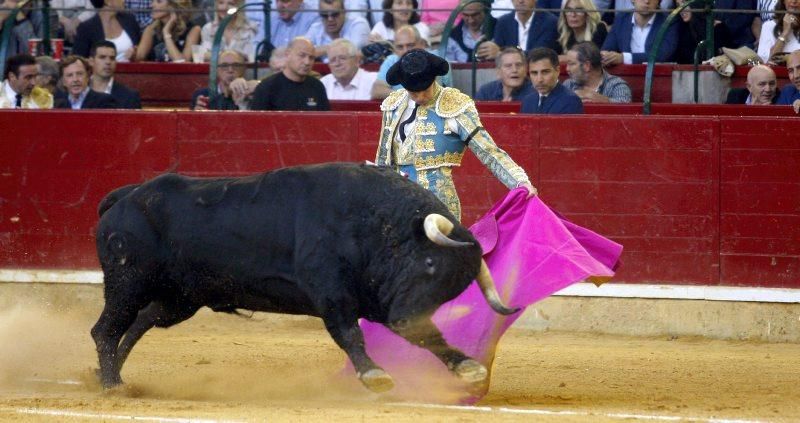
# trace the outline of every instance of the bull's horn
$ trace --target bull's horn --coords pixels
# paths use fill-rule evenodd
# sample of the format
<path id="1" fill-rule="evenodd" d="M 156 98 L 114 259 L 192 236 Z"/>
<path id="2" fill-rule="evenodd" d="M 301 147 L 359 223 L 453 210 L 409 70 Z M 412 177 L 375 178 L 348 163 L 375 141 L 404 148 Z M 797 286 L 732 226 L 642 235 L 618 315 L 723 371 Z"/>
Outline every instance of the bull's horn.
<path id="1" fill-rule="evenodd" d="M 465 242 L 453 240 L 448 237 L 454 226 L 453 223 L 443 216 L 438 214 L 429 214 L 424 221 L 424 229 L 427 237 L 436 244 L 449 247 L 461 247 L 473 245 L 471 242 Z"/>
<path id="2" fill-rule="evenodd" d="M 496 312 L 503 315 L 509 315 L 518 312 L 521 308 L 510 308 L 503 304 L 496 289 L 494 282 L 484 259 L 481 259 L 481 265 L 479 273 L 477 277 L 477 281 L 484 296 L 492 309 Z"/>

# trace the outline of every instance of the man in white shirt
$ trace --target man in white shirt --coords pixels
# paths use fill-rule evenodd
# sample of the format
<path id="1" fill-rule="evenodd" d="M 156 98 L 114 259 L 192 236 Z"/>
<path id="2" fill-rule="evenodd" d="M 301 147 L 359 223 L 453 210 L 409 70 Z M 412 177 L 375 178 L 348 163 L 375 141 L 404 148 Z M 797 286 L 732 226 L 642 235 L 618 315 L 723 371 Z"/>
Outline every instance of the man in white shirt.
<path id="1" fill-rule="evenodd" d="M 115 98 L 116 107 L 122 109 L 141 109 L 141 102 L 139 92 L 120 83 L 114 79 L 117 61 L 116 60 L 117 53 L 115 44 L 107 40 L 102 40 L 95 43 L 90 51 L 89 63 L 92 67 L 92 74 L 90 80 L 90 88 L 95 91 L 108 94 Z"/>
<path id="2" fill-rule="evenodd" d="M 495 57 L 503 47 L 518 47 L 526 51 L 539 47 L 557 48 L 558 31 L 557 27 L 558 19 L 555 14 L 547 12 L 535 12 L 538 2 L 537 0 L 513 0 L 515 11 L 506 14 L 498 18 L 491 43 L 485 43 L 487 51 L 484 52 L 490 57 Z M 540 7 L 550 8 L 550 1 L 540 1 L 545 5 Z M 484 48 L 482 43 L 480 51 Z"/>
<path id="3" fill-rule="evenodd" d="M 342 38 L 349 40 L 359 49 L 366 44 L 370 29 L 366 19 L 356 15 L 350 16 L 346 11 L 343 4 L 343 0 L 321 0 L 319 4 L 319 12 L 320 20 L 312 24 L 306 36 L 314 43 L 317 58 L 327 63 L 328 59 L 327 51 L 330 43 L 335 39 Z"/>
<path id="4" fill-rule="evenodd" d="M 663 13 L 656 13 L 659 5 L 659 0 L 633 0 L 634 13 L 622 13 L 618 15 L 612 28 L 605 40 L 601 49 L 602 61 L 602 66 L 610 66 L 618 64 L 630 64 L 647 63 L 648 55 L 654 46 L 656 35 L 665 23 L 666 17 Z M 678 41 L 677 25 L 670 25 L 666 32 L 656 58 L 656 62 L 669 62 L 673 60 Z"/>
<path id="5" fill-rule="evenodd" d="M 37 87 L 35 83 L 38 73 L 37 62 L 33 56 L 26 54 L 21 54 L 7 58 L 3 79 L 2 87 L 0 87 L 0 108 L 48 109 L 53 107 L 53 97 L 47 90 Z"/>
<path id="6" fill-rule="evenodd" d="M 328 51 L 330 59 L 329 64 L 332 72 L 321 79 L 329 100 L 370 100 L 370 93 L 377 76 L 377 72 L 368 72 L 359 67 L 361 56 L 355 45 L 347 39 L 340 38 L 333 41 L 329 46 Z"/>

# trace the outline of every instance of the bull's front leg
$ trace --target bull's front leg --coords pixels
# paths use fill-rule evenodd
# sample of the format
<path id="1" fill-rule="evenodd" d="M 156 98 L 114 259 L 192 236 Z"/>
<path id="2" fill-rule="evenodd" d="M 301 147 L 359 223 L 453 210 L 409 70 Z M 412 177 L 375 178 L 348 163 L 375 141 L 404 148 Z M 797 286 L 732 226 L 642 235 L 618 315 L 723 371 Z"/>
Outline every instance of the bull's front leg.
<path id="1" fill-rule="evenodd" d="M 346 318 L 338 313 L 330 313 L 322 317 L 328 331 L 339 347 L 343 349 L 352 362 L 360 380 L 369 390 L 378 393 L 389 391 L 394 387 L 393 379 L 382 368 L 378 367 L 366 353 L 364 337 L 355 317 L 351 318 Z"/>
<path id="2" fill-rule="evenodd" d="M 413 344 L 430 351 L 446 365 L 448 369 L 460 379 L 469 384 L 471 392 L 483 394 L 488 388 L 489 378 L 488 370 L 482 364 L 449 345 L 444 338 L 439 330 L 431 320 L 431 314 L 408 319 L 401 319 L 387 324 L 390 329 Z"/>

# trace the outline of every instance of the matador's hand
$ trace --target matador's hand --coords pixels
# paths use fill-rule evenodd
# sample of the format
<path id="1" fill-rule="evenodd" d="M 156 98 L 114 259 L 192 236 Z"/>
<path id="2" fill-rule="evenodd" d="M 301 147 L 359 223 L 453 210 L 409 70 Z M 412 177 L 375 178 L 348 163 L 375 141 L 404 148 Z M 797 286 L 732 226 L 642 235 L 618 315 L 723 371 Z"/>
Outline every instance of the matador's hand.
<path id="1" fill-rule="evenodd" d="M 525 187 L 528 191 L 528 196 L 525 198 L 527 199 L 533 196 L 538 195 L 538 190 L 529 182 L 525 182 L 521 184 L 520 183 L 519 187 Z"/>

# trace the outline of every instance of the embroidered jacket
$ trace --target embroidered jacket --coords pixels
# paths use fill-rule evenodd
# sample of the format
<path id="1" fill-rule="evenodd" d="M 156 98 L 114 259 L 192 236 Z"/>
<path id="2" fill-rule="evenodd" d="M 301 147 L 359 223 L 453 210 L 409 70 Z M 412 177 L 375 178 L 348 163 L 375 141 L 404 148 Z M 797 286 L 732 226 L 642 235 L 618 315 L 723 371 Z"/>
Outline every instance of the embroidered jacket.
<path id="1" fill-rule="evenodd" d="M 53 97 L 48 90 L 38 87 L 34 87 L 30 95 L 22 97 L 21 105 L 23 109 L 53 109 Z M 9 81 L 4 81 L 0 86 L 0 109 L 14 108 L 14 99 L 7 98 L 6 91 L 6 85 Z"/>
<path id="2" fill-rule="evenodd" d="M 415 129 L 403 143 L 397 140 L 397 131 L 404 113 L 409 106 L 409 96 L 405 88 L 395 91 L 383 101 L 381 108 L 383 115 L 380 139 L 376 159 L 378 165 L 393 166 L 399 169 L 405 165 L 412 165 L 416 171 L 460 166 L 466 145 L 465 141 L 472 135 L 468 145 L 481 162 L 505 185 L 510 189 L 515 188 L 521 183 L 530 181 L 525 171 L 510 158 L 505 151 L 498 147 L 486 130 L 482 127 L 477 110 L 471 98 L 454 88 L 441 88 L 432 103 L 418 106 L 415 122 Z"/>

